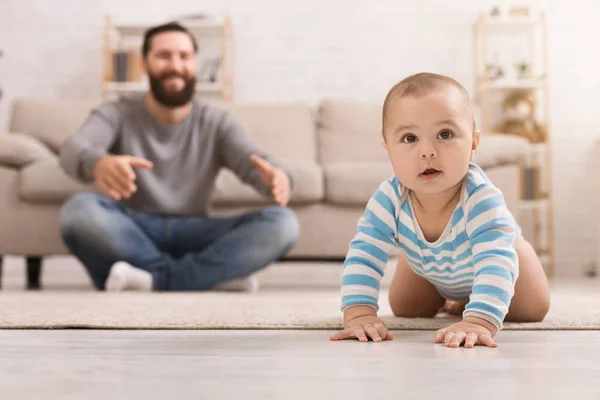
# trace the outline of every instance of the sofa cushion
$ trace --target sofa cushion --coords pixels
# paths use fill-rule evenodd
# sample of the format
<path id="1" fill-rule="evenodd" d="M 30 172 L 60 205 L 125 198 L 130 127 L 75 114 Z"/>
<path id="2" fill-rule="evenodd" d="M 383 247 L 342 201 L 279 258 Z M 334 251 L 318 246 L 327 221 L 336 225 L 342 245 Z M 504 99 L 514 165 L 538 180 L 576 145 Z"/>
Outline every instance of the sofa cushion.
<path id="1" fill-rule="evenodd" d="M 64 140 L 74 134 L 80 127 L 88 116 L 91 110 L 99 104 L 99 100 L 66 100 L 56 99 L 48 100 L 26 99 L 22 99 L 14 102 L 13 106 L 10 129 L 11 131 L 25 133 L 38 139 L 52 150 L 58 152 L 60 146 Z"/>
<path id="2" fill-rule="evenodd" d="M 249 135 L 257 144 L 263 150 L 279 159 L 316 161 L 316 138 L 314 113 L 310 107 L 299 105 L 235 105 L 222 103 L 216 105 L 227 109 L 238 119 L 247 130 Z"/>
<path id="3" fill-rule="evenodd" d="M 324 186 L 322 169 L 317 164 L 308 162 L 296 162 L 286 161 L 285 164 L 292 174 L 294 178 L 294 186 L 290 202 L 290 204 L 308 204 L 321 201 L 324 196 Z M 220 172 L 216 179 L 215 186 L 212 197 L 215 206 L 268 204 L 270 201 L 258 192 L 252 187 L 241 182 L 234 173 L 229 170 L 224 168 Z"/>
<path id="4" fill-rule="evenodd" d="M 72 195 L 82 191 L 88 191 L 100 193 L 99 189 L 93 184 L 83 184 L 76 181 L 65 174 L 60 166 L 57 158 L 53 156 L 48 158 L 41 159 L 22 169 L 20 175 L 20 197 L 25 201 L 36 203 L 61 203 Z"/>
<path id="5" fill-rule="evenodd" d="M 325 198 L 328 203 L 342 205 L 354 205 L 365 206 L 370 198 L 375 192 L 381 183 L 394 175 L 390 162 L 344 162 L 328 164 L 324 167 L 325 181 Z"/>
<path id="6" fill-rule="evenodd" d="M 38 140 L 28 135 L 19 133 L 9 133 L 5 134 L 0 134 L 0 165 L 8 166 L 16 168 L 20 168 L 37 160 L 40 159 L 53 157 L 53 153 L 43 144 Z"/>
<path id="7" fill-rule="evenodd" d="M 332 163 L 356 161 L 361 162 L 382 162 L 388 160 L 387 154 L 382 144 L 381 106 L 361 103 L 344 101 L 324 100 L 319 107 L 318 124 L 319 159 L 322 164 L 327 165 Z"/>

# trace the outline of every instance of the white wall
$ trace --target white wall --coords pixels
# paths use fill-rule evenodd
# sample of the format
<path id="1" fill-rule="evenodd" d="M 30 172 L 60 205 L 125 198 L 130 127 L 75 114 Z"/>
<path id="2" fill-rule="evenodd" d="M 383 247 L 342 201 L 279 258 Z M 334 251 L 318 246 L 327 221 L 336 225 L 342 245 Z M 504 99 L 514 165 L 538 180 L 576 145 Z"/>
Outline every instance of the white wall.
<path id="1" fill-rule="evenodd" d="M 0 49 L 4 50 L 4 57 L 0 59 L 0 84 L 7 94 L 0 102 L 0 131 L 6 127 L 10 100 L 20 96 L 52 97 L 95 97 L 99 94 L 103 16 L 108 12 L 125 19 L 171 17 L 191 12 L 230 13 L 235 30 L 236 98 L 238 102 L 286 102 L 297 101 L 314 104 L 323 97 L 339 97 L 381 102 L 390 85 L 408 74 L 425 70 L 451 75 L 463 83 L 470 92 L 473 85 L 473 67 L 472 24 L 480 11 L 487 11 L 494 5 L 510 5 L 505 1 L 384 0 L 374 1 L 352 0 L 231 0 L 227 1 L 175 0 L 101 0 L 78 1 L 74 0 L 2 0 L 0 7 Z M 591 188 L 599 173 L 588 168 L 594 142 L 600 130 L 598 94 L 600 89 L 598 45 L 600 4 L 597 0 L 540 1 L 526 3 L 547 8 L 549 20 L 551 124 L 554 147 L 554 181 L 556 205 L 556 259 L 560 275 L 579 275 L 581 267 L 596 256 L 595 199 Z"/>

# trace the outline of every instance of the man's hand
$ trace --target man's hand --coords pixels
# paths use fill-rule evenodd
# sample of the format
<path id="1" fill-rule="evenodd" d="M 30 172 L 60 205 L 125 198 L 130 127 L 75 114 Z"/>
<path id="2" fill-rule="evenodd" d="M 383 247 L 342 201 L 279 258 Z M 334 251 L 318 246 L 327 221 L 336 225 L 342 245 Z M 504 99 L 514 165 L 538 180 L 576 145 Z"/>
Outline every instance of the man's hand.
<path id="1" fill-rule="evenodd" d="M 267 187 L 270 188 L 272 195 L 278 205 L 283 206 L 287 205 L 291 196 L 291 189 L 289 180 L 285 172 L 280 169 L 275 167 L 262 158 L 256 155 L 252 155 L 249 160 L 258 168 L 261 178 Z"/>
<path id="2" fill-rule="evenodd" d="M 366 306 L 356 306 L 347 309 L 344 315 L 344 320 L 345 329 L 336 333 L 329 338 L 332 341 L 357 338 L 360 342 L 367 342 L 369 337 L 375 342 L 380 342 L 384 340 L 393 340 L 393 337 L 382 321 L 377 317 L 376 312 L 372 307 Z"/>
<path id="3" fill-rule="evenodd" d="M 498 346 L 492 338 L 496 332 L 494 325 L 487 321 L 476 317 L 465 317 L 463 321 L 453 324 L 446 328 L 443 328 L 437 331 L 434 340 L 435 343 L 444 343 L 446 347 L 458 348 L 464 342 L 464 348 L 471 348 L 475 345 L 483 345 L 494 348 Z"/>
<path id="4" fill-rule="evenodd" d="M 141 168 L 148 169 L 153 167 L 152 162 L 142 158 L 124 155 L 120 156 L 107 155 L 100 158 L 93 168 L 92 175 L 97 186 L 108 196 L 114 200 L 128 199 L 137 189 L 135 183 L 136 175 L 133 168 Z"/>

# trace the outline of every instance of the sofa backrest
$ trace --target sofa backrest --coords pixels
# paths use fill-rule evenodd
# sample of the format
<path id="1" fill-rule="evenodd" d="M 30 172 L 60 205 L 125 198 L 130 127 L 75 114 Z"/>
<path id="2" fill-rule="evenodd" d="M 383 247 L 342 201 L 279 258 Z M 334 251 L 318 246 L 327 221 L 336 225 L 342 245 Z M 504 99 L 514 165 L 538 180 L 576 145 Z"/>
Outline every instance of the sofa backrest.
<path id="1" fill-rule="evenodd" d="M 308 106 L 296 105 L 236 105 L 217 103 L 218 106 L 229 109 L 247 129 L 249 135 L 257 143 L 260 148 L 282 160 L 307 160 L 316 161 L 317 155 L 314 111 Z M 9 131 L 27 134 L 36 138 L 53 150 L 57 152 L 64 140 L 74 134 L 81 126 L 93 108 L 101 104 L 101 100 L 65 100 L 51 99 L 47 100 L 31 99 L 21 99 L 14 102 Z"/>
<path id="2" fill-rule="evenodd" d="M 218 104 L 228 109 L 246 128 L 250 137 L 254 140 L 261 149 L 283 160 L 308 160 L 316 162 L 317 158 L 317 150 L 314 112 L 309 106 L 299 105 L 273 105 L 269 104 L 253 105 L 236 105 Z"/>
<path id="3" fill-rule="evenodd" d="M 382 144 L 382 137 L 381 106 L 373 104 L 345 101 L 332 100 L 328 99 L 323 101 L 319 106 L 317 135 L 319 150 L 319 162 L 325 165 L 333 163 L 346 162 L 366 162 L 389 161 L 386 151 Z"/>
<path id="4" fill-rule="evenodd" d="M 27 134 L 36 138 L 57 153 L 63 141 L 69 137 L 79 129 L 93 108 L 100 104 L 100 100 L 90 100 L 34 99 L 18 99 L 13 104 L 9 131 Z"/>

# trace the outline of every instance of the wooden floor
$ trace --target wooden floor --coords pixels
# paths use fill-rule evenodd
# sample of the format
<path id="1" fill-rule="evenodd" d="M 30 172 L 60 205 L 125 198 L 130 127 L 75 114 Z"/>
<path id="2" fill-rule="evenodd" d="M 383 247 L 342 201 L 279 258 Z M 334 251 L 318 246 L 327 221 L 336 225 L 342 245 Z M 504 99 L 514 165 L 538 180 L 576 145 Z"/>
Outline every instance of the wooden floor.
<path id="1" fill-rule="evenodd" d="M 251 400 L 256 399 L 361 399 L 509 400 L 516 399 L 600 399 L 600 331 L 503 331 L 496 338 L 500 348 L 451 349 L 432 344 L 433 332 L 395 331 L 395 341 L 381 343 L 329 342 L 329 331 L 179 331 L 33 330 L 0 330 L 0 399 L 195 399 Z M 74 260 L 49 259 L 44 267 L 44 289 L 50 291 L 91 289 L 89 279 Z M 311 288 L 322 286 L 329 289 L 339 284 L 339 265 L 315 265 L 310 264 Z M 22 260 L 13 257 L 5 263 L 4 290 L 23 290 L 24 272 Z M 265 284 L 292 286 L 298 272 L 293 269 L 272 269 L 260 278 Z"/>
<path id="2" fill-rule="evenodd" d="M 57 331 L 0 331 L 0 391 L 2 399 L 313 399 L 486 399 L 600 399 L 600 331 L 579 331 L 501 332 L 497 337 L 499 348 L 451 349 L 432 344 L 432 332 L 394 332 L 397 340 L 381 343 L 329 342 L 327 331 L 105 331 L 83 330 Z"/>

